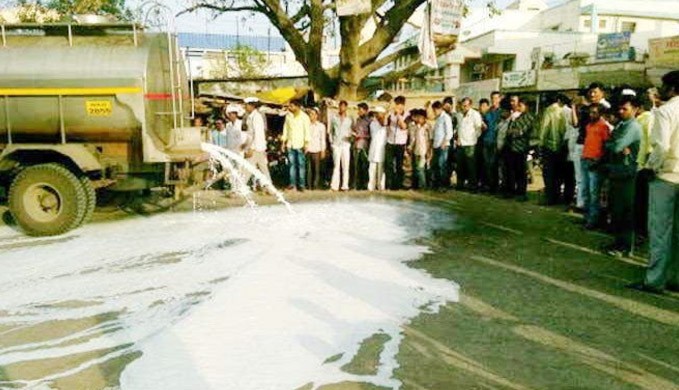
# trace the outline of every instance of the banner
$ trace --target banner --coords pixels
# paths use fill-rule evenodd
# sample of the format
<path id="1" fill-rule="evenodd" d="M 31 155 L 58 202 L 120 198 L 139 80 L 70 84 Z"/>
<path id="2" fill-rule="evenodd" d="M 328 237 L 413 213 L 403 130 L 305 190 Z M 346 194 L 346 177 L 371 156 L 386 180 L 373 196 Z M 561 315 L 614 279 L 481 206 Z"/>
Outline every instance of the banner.
<path id="1" fill-rule="evenodd" d="M 336 9 L 338 16 L 346 16 L 362 14 L 369 13 L 371 12 L 371 0 L 336 0 Z"/>
<path id="2" fill-rule="evenodd" d="M 431 31 L 430 16 L 430 6 L 427 5 L 425 8 L 423 21 L 419 36 L 418 46 L 421 56 L 421 60 L 422 64 L 430 68 L 437 69 L 438 67 L 438 62 L 436 52 L 436 48 Z"/>
<path id="3" fill-rule="evenodd" d="M 655 66 L 664 66 L 674 68 L 679 65 L 679 36 L 675 36 L 673 37 L 653 39 L 649 40 L 649 63 Z"/>
<path id="4" fill-rule="evenodd" d="M 536 70 L 528 70 L 526 71 L 522 71 L 504 72 L 502 76 L 502 88 L 519 88 L 532 86 L 536 85 L 537 78 L 536 77 Z"/>
<path id="5" fill-rule="evenodd" d="M 463 18 L 464 4 L 463 0 L 433 0 L 431 3 L 431 29 L 433 34 L 448 35 L 459 35 L 462 18 Z"/>
<path id="6" fill-rule="evenodd" d="M 599 34 L 598 39 L 596 55 L 596 60 L 611 61 L 626 61 L 630 59 L 630 44 L 631 32 L 625 32 L 623 33 Z"/>

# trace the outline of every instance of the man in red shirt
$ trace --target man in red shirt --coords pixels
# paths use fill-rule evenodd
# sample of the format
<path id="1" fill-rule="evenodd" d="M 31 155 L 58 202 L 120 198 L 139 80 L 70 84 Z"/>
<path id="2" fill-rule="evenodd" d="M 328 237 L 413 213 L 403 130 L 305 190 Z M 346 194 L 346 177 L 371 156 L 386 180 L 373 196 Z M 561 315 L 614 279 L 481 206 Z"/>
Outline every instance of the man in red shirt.
<path id="1" fill-rule="evenodd" d="M 600 206 L 601 175 L 599 172 L 599 163 L 604 154 L 605 142 L 610 138 L 610 129 L 608 125 L 601 115 L 602 107 L 598 104 L 593 104 L 589 106 L 589 122 L 586 126 L 586 131 L 583 152 L 581 161 L 583 178 L 582 182 L 583 188 L 583 192 L 586 214 L 586 229 L 594 229 L 599 225 Z"/>

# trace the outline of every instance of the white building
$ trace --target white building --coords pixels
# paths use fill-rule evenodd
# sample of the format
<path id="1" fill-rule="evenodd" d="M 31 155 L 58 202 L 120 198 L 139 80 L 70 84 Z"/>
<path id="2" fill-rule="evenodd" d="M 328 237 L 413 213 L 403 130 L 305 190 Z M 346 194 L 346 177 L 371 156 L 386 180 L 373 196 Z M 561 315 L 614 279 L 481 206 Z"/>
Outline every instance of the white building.
<path id="1" fill-rule="evenodd" d="M 240 46 L 244 46 L 254 50 L 257 63 L 262 65 L 258 76 L 269 77 L 302 77 L 306 75 L 306 71 L 296 59 L 294 52 L 283 38 L 278 36 L 256 36 L 194 33 L 180 32 L 178 36 L 181 49 L 192 78 L 197 79 L 219 79 L 244 77 L 238 66 L 235 49 Z M 331 48 L 323 51 L 323 67 L 330 67 L 339 62 L 339 51 Z"/>
<path id="2" fill-rule="evenodd" d="M 642 69 L 649 39 L 679 35 L 679 8 L 667 6 L 672 3 L 649 0 L 571 0 L 551 8 L 546 8 L 541 0 L 518 0 L 496 17 L 486 17 L 474 22 L 468 29 L 463 29 L 462 45 L 481 51 L 481 59 L 465 61 L 460 73 L 462 82 L 459 93 L 485 96 L 490 90 L 502 88 L 502 76 L 508 72 L 521 72 L 536 69 L 556 69 L 541 73 L 543 84 L 549 84 L 549 89 L 568 89 L 582 87 L 584 73 L 575 68 L 587 66 L 596 72 L 616 71 L 627 72 Z M 631 32 L 629 57 L 625 62 L 640 63 L 637 67 L 611 64 L 611 60 L 597 59 L 597 46 L 600 34 Z M 546 79 L 551 73 L 560 80 L 549 83 Z M 528 78 L 540 84 L 539 76 L 535 74 Z M 566 71 L 557 71 L 564 66 Z"/>
<path id="3" fill-rule="evenodd" d="M 457 51 L 439 58 L 440 69 L 436 70 L 420 69 L 420 76 L 408 78 L 389 86 L 396 90 L 439 88 L 450 93 L 455 91 L 458 96 L 469 95 L 475 98 L 486 97 L 491 91 L 503 88 L 502 81 L 503 76 L 512 76 L 509 72 L 529 72 L 527 79 L 543 89 L 573 89 L 583 86 L 589 74 L 612 71 L 643 77 L 645 56 L 648 51 L 648 39 L 679 35 L 679 7 L 667 1 L 647 0 L 566 0 L 562 4 L 549 8 L 544 0 L 517 0 L 497 15 L 491 15 L 486 8 L 473 8 L 463 22 Z M 609 60 L 597 60 L 597 46 L 600 34 L 631 32 L 630 44 L 632 56 L 623 63 L 614 63 Z M 401 58 L 393 65 L 395 69 L 403 68 L 415 61 L 419 61 L 419 57 Z M 421 80 L 441 80 L 439 85 Z M 418 41 L 415 36 L 410 43 Z M 523 81 L 525 75 L 518 74 Z"/>

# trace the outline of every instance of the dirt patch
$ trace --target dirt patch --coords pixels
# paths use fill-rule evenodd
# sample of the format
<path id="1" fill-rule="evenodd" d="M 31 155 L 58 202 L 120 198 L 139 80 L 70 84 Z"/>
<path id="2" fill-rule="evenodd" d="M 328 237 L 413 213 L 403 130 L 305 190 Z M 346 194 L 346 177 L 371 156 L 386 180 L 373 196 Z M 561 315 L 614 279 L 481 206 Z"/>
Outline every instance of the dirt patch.
<path id="1" fill-rule="evenodd" d="M 380 361 L 379 359 L 386 343 L 392 339 L 389 335 L 383 333 L 379 333 L 373 335 L 362 342 L 357 353 L 352 360 L 340 368 L 345 372 L 356 375 L 375 375 L 377 374 Z"/>

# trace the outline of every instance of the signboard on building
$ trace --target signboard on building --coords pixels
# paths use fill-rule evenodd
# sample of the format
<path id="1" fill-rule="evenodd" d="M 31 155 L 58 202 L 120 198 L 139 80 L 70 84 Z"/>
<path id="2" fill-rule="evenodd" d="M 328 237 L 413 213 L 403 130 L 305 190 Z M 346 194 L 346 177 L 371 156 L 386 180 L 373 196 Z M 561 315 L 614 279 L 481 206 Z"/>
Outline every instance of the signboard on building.
<path id="1" fill-rule="evenodd" d="M 461 23 L 463 15 L 464 5 L 463 0 L 433 0 L 431 4 L 431 28 L 433 34 L 448 35 L 459 35 Z"/>
<path id="2" fill-rule="evenodd" d="M 525 71 L 520 71 L 504 72 L 502 75 L 502 88 L 521 88 L 526 87 L 535 86 L 537 82 L 537 75 L 535 70 L 527 70 Z"/>
<path id="3" fill-rule="evenodd" d="M 631 32 L 624 32 L 622 33 L 599 34 L 597 44 L 596 59 L 599 61 L 626 61 L 630 59 L 630 44 Z"/>
<path id="4" fill-rule="evenodd" d="M 339 16 L 345 16 L 363 14 L 371 12 L 371 0 L 336 0 L 336 11 Z"/>
<path id="5" fill-rule="evenodd" d="M 661 66 L 676 68 L 679 64 L 679 36 L 654 39 L 649 40 L 649 62 L 655 66 Z"/>

